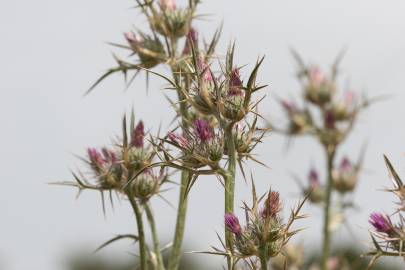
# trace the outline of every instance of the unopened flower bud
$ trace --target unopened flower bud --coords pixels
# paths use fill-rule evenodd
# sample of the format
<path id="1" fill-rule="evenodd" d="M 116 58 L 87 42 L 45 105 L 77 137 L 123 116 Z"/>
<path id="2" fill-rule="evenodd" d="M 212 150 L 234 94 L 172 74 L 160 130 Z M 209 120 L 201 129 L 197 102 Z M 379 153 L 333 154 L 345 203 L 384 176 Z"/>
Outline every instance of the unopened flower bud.
<path id="1" fill-rule="evenodd" d="M 144 145 L 144 140 L 145 134 L 144 129 L 144 125 L 142 121 L 139 121 L 138 123 L 132 132 L 131 136 L 131 140 L 130 145 L 137 148 L 142 148 Z"/>
<path id="2" fill-rule="evenodd" d="M 226 213 L 224 219 L 226 229 L 236 235 L 241 235 L 242 231 L 238 218 L 232 213 Z"/>
<path id="3" fill-rule="evenodd" d="M 275 218 L 282 208 L 278 192 L 271 191 L 268 195 L 268 196 L 264 204 L 264 207 L 261 213 L 261 217 L 264 219 L 271 218 Z"/>
<path id="4" fill-rule="evenodd" d="M 343 158 L 338 168 L 337 169 L 333 169 L 332 173 L 333 181 L 333 187 L 338 191 L 342 193 L 353 191 L 357 183 L 358 175 L 357 169 L 356 169 L 347 157 Z"/>
<path id="5" fill-rule="evenodd" d="M 309 186 L 310 187 L 305 190 L 304 195 L 308 194 L 309 192 L 309 196 L 308 198 L 312 203 L 316 204 L 322 202 L 324 198 L 325 194 L 325 192 L 324 187 L 321 186 L 318 172 L 314 169 L 312 168 L 309 173 L 308 176 Z"/>
<path id="6" fill-rule="evenodd" d="M 132 184 L 134 192 L 134 196 L 140 199 L 146 200 L 148 199 L 153 195 L 158 192 L 160 181 L 159 183 L 159 178 L 154 175 L 152 171 L 148 170 L 143 173 L 135 178 Z"/>

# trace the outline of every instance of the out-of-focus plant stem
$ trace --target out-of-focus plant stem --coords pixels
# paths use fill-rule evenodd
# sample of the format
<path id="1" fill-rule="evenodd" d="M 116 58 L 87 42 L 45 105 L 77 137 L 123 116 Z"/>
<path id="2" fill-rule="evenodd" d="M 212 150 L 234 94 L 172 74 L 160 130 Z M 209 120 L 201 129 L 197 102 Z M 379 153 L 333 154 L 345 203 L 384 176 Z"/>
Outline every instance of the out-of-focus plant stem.
<path id="1" fill-rule="evenodd" d="M 158 268 L 158 270 L 163 270 L 165 269 L 162 256 L 160 249 L 160 245 L 158 236 L 156 228 L 155 222 L 151 208 L 149 205 L 149 203 L 145 203 L 144 205 L 147 217 L 151 230 L 152 237 L 153 241 L 154 250 L 156 257 Z"/>
<path id="2" fill-rule="evenodd" d="M 234 142 L 233 131 L 233 123 L 231 123 L 226 125 L 224 129 L 228 158 L 228 167 L 224 175 L 225 189 L 225 213 L 234 213 L 234 196 L 235 182 L 236 160 L 236 151 Z M 233 236 L 231 232 L 225 229 L 225 240 L 227 249 L 233 252 Z M 233 270 L 233 256 L 227 258 L 228 268 L 229 270 Z"/>
<path id="3" fill-rule="evenodd" d="M 323 240 L 322 252 L 321 269 L 323 270 L 327 270 L 327 262 L 330 255 L 330 244 L 331 240 L 330 221 L 330 216 L 332 193 L 332 187 L 333 183 L 332 174 L 333 166 L 335 155 L 336 150 L 335 146 L 325 146 L 326 153 L 327 157 L 327 171 L 328 175 L 326 188 L 326 192 L 324 214 Z"/>
<path id="4" fill-rule="evenodd" d="M 131 191 L 130 187 L 127 191 L 127 196 L 133 209 L 135 216 L 137 224 L 138 234 L 139 247 L 140 259 L 140 269 L 143 270 L 147 270 L 147 254 L 144 231 L 142 216 L 142 214 L 138 204 L 137 203 Z"/>

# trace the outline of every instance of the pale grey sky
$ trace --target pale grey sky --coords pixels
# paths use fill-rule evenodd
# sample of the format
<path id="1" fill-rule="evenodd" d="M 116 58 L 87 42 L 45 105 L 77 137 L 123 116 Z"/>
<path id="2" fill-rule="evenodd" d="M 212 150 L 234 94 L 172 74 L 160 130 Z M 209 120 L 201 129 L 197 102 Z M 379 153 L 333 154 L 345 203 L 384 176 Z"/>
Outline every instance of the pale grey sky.
<path id="1" fill-rule="evenodd" d="M 77 1 L 38 0 L 34 1 L 1 1 L 0 6 L 1 59 L 0 72 L 0 122 L 2 126 L 0 145 L 1 152 L 0 225 L 0 268 L 11 270 L 39 269 L 44 270 L 62 269 L 63 256 L 77 247 L 93 248 L 114 234 L 132 232 L 135 226 L 126 202 L 117 205 L 114 213 L 108 209 L 107 219 L 103 217 L 98 194 L 86 192 L 76 201 L 73 189 L 45 185 L 50 181 L 70 179 L 69 169 L 74 169 L 81 164 L 72 154 L 83 154 L 85 147 L 107 145 L 120 128 L 120 119 L 124 111 L 134 106 L 137 116 L 144 119 L 147 127 L 157 127 L 160 122 L 165 128 L 173 115 L 166 113 L 170 110 L 161 92 L 162 82 L 154 77 L 147 95 L 143 78 L 139 78 L 127 92 L 123 92 L 122 78 L 117 76 L 106 81 L 90 96 L 82 99 L 82 94 L 104 69 L 113 65 L 111 52 L 116 50 L 106 45 L 104 41 L 123 42 L 122 33 L 135 25 L 141 28 L 144 22 L 131 7 L 134 1 Z M 295 47 L 310 63 L 330 64 L 340 49 L 347 46 L 348 52 L 343 62 L 343 82 L 349 81 L 352 89 L 366 91 L 369 96 L 391 94 L 393 98 L 372 108 L 362 115 L 353 135 L 344 148 L 349 156 L 357 155 L 364 140 L 369 141 L 366 163 L 367 172 L 362 177 L 356 198 L 363 211 L 352 214 L 351 219 L 358 241 L 367 242 L 367 215 L 374 210 L 390 210 L 393 198 L 376 190 L 389 183 L 381 154 L 388 153 L 401 174 L 405 175 L 405 129 L 403 122 L 405 94 L 403 90 L 405 83 L 405 36 L 404 1 L 336 0 L 275 1 L 243 0 L 221 1 L 205 0 L 199 12 L 212 14 L 209 21 L 199 21 L 196 28 L 209 37 L 223 18 L 224 30 L 220 48 L 224 51 L 231 37 L 237 41 L 237 64 L 251 64 L 264 53 L 267 57 L 259 78 L 261 82 L 269 84 L 268 95 L 261 108 L 263 113 L 274 119 L 280 119 L 280 112 L 272 96 L 287 96 L 300 90 L 294 78 L 295 64 L 289 52 L 289 47 Z M 286 151 L 284 138 L 274 134 L 269 136 L 259 150 L 263 160 L 272 166 L 270 170 L 254 166 L 253 170 L 259 190 L 264 191 L 270 186 L 281 191 L 287 205 L 294 204 L 297 187 L 289 176 L 290 171 L 305 176 L 311 164 L 323 164 L 322 154 L 313 142 L 305 139 L 295 141 L 291 149 Z M 192 192 L 187 228 L 186 238 L 195 243 L 193 249 L 203 250 L 217 243 L 215 231 L 222 231 L 222 189 L 214 178 L 201 178 Z M 162 234 L 172 234 L 175 211 L 160 201 L 155 201 L 155 209 Z M 319 210 L 307 206 L 306 211 L 312 214 L 312 218 L 300 224 L 311 227 L 299 239 L 319 241 Z M 240 178 L 237 187 L 239 200 L 248 196 L 248 188 Z M 116 255 L 130 250 L 130 246 L 123 244 L 111 249 Z M 166 195 L 171 200 L 177 200 L 177 194 L 172 192 Z M 339 239 L 348 234 L 343 229 Z"/>

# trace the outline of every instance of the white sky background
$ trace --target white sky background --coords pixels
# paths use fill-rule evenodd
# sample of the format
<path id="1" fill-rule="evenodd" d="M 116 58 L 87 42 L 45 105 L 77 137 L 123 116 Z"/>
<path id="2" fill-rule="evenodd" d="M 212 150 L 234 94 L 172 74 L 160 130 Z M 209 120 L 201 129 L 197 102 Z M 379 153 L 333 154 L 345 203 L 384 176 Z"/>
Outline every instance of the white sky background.
<path id="1" fill-rule="evenodd" d="M 89 97 L 82 98 L 83 93 L 104 69 L 113 65 L 111 52 L 117 50 L 106 45 L 104 41 L 123 42 L 122 33 L 130 29 L 132 24 L 142 28 L 144 21 L 137 18 L 137 12 L 132 9 L 133 1 L 64 1 L 39 0 L 35 1 L 1 1 L 0 6 L 0 120 L 1 126 L 0 155 L 0 268 L 12 270 L 38 269 L 45 270 L 62 269 L 63 256 L 78 247 L 90 250 L 114 234 L 133 232 L 135 227 L 133 218 L 125 201 L 117 205 L 114 213 L 108 208 L 106 220 L 103 216 L 98 194 L 86 192 L 76 202 L 74 189 L 48 186 L 47 182 L 71 179 L 69 168 L 73 169 L 81 164 L 71 153 L 83 154 L 86 147 L 107 145 L 113 136 L 119 132 L 123 112 L 134 106 L 137 116 L 144 119 L 147 127 L 153 127 L 155 132 L 160 122 L 165 129 L 173 116 L 160 90 L 163 85 L 161 80 L 153 78 L 147 95 L 143 77 L 138 78 L 128 92 L 123 92 L 122 78 L 118 76 L 108 79 Z M 376 190 L 389 183 L 381 153 L 388 153 L 400 173 L 404 175 L 405 129 L 403 123 L 404 107 L 405 29 L 405 1 L 342 1 L 275 1 L 243 0 L 221 1 L 205 0 L 199 12 L 213 14 L 210 21 L 199 21 L 196 27 L 209 38 L 219 23 L 224 19 L 224 32 L 219 49 L 224 52 L 230 38 L 237 39 L 236 62 L 241 65 L 254 63 L 257 57 L 265 54 L 267 58 L 260 74 L 260 81 L 269 85 L 267 98 L 261 105 L 262 112 L 273 119 L 282 120 L 274 96 L 288 96 L 299 91 L 294 75 L 296 66 L 289 52 L 289 47 L 294 47 L 310 62 L 328 66 L 342 47 L 348 47 L 348 52 L 343 62 L 343 82 L 349 82 L 353 90 L 366 91 L 369 96 L 391 94 L 393 98 L 372 108 L 362 115 L 353 135 L 341 153 L 356 157 L 364 139 L 370 141 L 366 163 L 367 172 L 363 176 L 355 198 L 363 210 L 350 216 L 357 240 L 361 244 L 367 242 L 368 214 L 374 210 L 391 210 L 393 198 Z M 254 166 L 253 170 L 258 189 L 263 192 L 271 185 L 273 189 L 280 190 L 287 206 L 296 202 L 297 187 L 289 175 L 291 171 L 305 177 L 311 164 L 323 165 L 323 154 L 312 140 L 297 139 L 290 150 L 286 151 L 286 139 L 275 134 L 268 137 L 260 147 L 261 159 L 270 164 L 271 170 Z M 193 243 L 193 249 L 203 250 L 212 244 L 218 245 L 214 231 L 222 232 L 223 224 L 222 188 L 214 178 L 201 178 L 191 193 L 186 239 Z M 166 235 L 172 235 L 175 211 L 160 201 L 155 201 L 159 231 Z M 305 211 L 313 216 L 301 225 L 312 227 L 299 237 L 311 243 L 319 243 L 320 211 L 308 206 Z M 249 190 L 240 177 L 237 184 L 237 202 L 249 196 Z M 119 254 L 132 248 L 127 244 L 109 250 Z M 166 196 L 177 205 L 177 193 L 171 192 Z M 343 239 L 347 233 L 344 229 L 337 238 Z"/>

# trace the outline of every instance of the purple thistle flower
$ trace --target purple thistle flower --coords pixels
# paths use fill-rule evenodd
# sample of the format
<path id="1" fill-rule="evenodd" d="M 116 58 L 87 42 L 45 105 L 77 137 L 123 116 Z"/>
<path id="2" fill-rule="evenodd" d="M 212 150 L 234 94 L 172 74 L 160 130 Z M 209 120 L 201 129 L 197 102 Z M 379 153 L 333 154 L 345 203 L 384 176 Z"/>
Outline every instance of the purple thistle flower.
<path id="1" fill-rule="evenodd" d="M 102 151 L 104 159 L 104 161 L 109 163 L 112 164 L 116 164 L 118 160 L 116 154 L 112 151 L 106 148 L 103 148 Z"/>
<path id="2" fill-rule="evenodd" d="M 323 83 L 325 80 L 325 76 L 322 72 L 319 67 L 315 66 L 314 66 L 310 68 L 308 72 L 308 75 L 310 83 L 316 87 L 319 87 L 321 83 Z"/>
<path id="3" fill-rule="evenodd" d="M 183 148 L 187 148 L 189 146 L 189 142 L 187 138 L 182 135 L 179 135 L 172 132 L 171 131 L 168 135 L 169 140 Z"/>
<path id="4" fill-rule="evenodd" d="M 320 186 L 319 177 L 318 173 L 315 169 L 311 169 L 309 173 L 308 179 L 309 178 L 310 185 L 312 188 L 316 188 Z"/>
<path id="5" fill-rule="evenodd" d="M 194 132 L 197 137 L 204 143 L 207 142 L 212 139 L 214 134 L 213 133 L 212 127 L 210 125 L 206 120 L 202 119 L 198 119 L 193 122 L 194 128 Z"/>
<path id="6" fill-rule="evenodd" d="M 390 233 L 393 231 L 393 226 L 391 222 L 388 217 L 380 213 L 372 213 L 370 216 L 369 223 L 374 227 L 377 232 L 389 234 Z"/>
<path id="7" fill-rule="evenodd" d="M 135 147 L 138 148 L 142 148 L 144 145 L 144 139 L 145 135 L 144 130 L 144 125 L 142 121 L 139 121 L 138 123 L 132 132 L 130 145 Z"/>
<path id="8" fill-rule="evenodd" d="M 240 235 L 242 233 L 242 229 L 239 222 L 238 218 L 232 213 L 226 213 L 224 217 L 224 221 L 226 229 L 236 235 Z"/>
<path id="9" fill-rule="evenodd" d="M 101 154 L 97 149 L 93 148 L 88 148 L 87 151 L 89 159 L 93 166 L 99 167 L 103 166 L 104 162 L 104 160 Z"/>
<path id="10" fill-rule="evenodd" d="M 289 113 L 292 113 L 297 111 L 297 109 L 296 105 L 292 102 L 286 100 L 282 100 L 281 103 L 282 107 Z"/>
<path id="11" fill-rule="evenodd" d="M 244 93 L 243 92 L 241 88 L 242 88 L 243 84 L 240 78 L 239 71 L 236 67 L 232 71 L 230 76 L 229 87 L 228 95 L 231 96 L 243 96 Z"/>
<path id="12" fill-rule="evenodd" d="M 125 34 L 124 32 L 125 39 L 126 39 L 128 43 L 134 51 L 137 51 L 139 47 L 143 41 L 144 40 L 140 37 L 138 37 L 132 32 L 126 32 Z"/>
<path id="13" fill-rule="evenodd" d="M 340 164 L 339 169 L 342 173 L 349 173 L 353 170 L 353 166 L 349 159 L 346 157 L 344 157 Z"/>
<path id="14" fill-rule="evenodd" d="M 334 129 L 335 127 L 335 116 L 333 112 L 334 111 L 328 110 L 325 115 L 325 126 L 329 129 Z"/>
<path id="15" fill-rule="evenodd" d="M 262 211 L 261 212 L 261 217 L 264 219 L 268 218 L 272 218 L 276 217 L 279 212 L 280 212 L 282 208 L 280 200 L 279 192 L 271 191 L 268 195 L 268 196 L 264 203 L 264 207 Z"/>
<path id="16" fill-rule="evenodd" d="M 198 71 L 203 74 L 201 74 L 203 81 L 208 82 L 212 82 L 213 80 L 213 79 L 209 66 L 205 61 L 203 57 L 199 57 L 197 63 L 197 65 Z"/>
<path id="17" fill-rule="evenodd" d="M 198 32 L 192 27 L 191 27 L 187 35 L 186 42 L 185 46 L 182 53 L 183 55 L 187 55 L 191 53 L 191 46 L 197 47 L 198 45 Z"/>
<path id="18" fill-rule="evenodd" d="M 176 1 L 174 0 L 160 0 L 160 6 L 163 8 L 161 9 L 167 10 L 165 9 L 170 10 L 175 10 L 176 8 Z"/>

